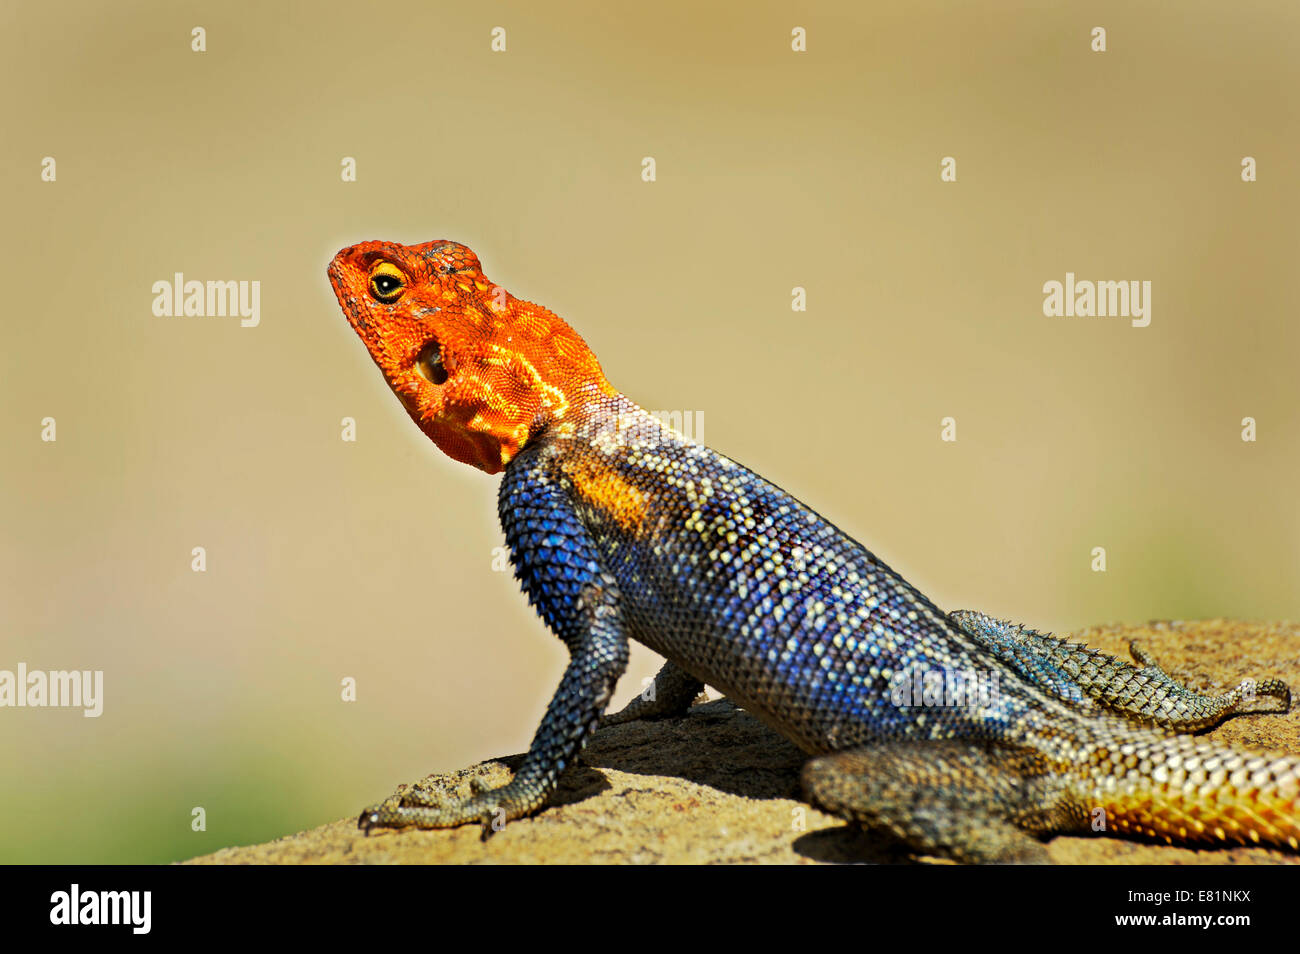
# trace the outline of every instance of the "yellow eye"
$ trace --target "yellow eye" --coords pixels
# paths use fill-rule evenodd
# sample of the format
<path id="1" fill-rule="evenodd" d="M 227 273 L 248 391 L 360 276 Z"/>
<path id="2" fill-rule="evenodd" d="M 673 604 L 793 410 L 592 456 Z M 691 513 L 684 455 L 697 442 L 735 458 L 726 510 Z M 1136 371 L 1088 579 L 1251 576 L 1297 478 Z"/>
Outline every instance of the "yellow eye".
<path id="1" fill-rule="evenodd" d="M 372 268 L 370 276 L 370 291 L 373 297 L 384 303 L 391 303 L 397 301 L 403 293 L 405 286 L 405 278 L 402 272 L 395 266 L 387 262 L 379 262 Z"/>

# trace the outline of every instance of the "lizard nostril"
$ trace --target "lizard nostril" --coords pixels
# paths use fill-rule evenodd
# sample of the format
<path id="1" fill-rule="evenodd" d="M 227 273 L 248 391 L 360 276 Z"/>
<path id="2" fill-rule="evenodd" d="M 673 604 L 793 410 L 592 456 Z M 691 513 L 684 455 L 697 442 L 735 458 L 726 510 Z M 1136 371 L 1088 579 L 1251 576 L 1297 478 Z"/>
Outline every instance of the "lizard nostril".
<path id="1" fill-rule="evenodd" d="M 421 351 L 416 359 L 415 367 L 418 373 L 427 380 L 436 385 L 441 385 L 445 383 L 448 377 L 448 373 L 443 364 L 439 342 L 435 340 L 428 343 Z"/>

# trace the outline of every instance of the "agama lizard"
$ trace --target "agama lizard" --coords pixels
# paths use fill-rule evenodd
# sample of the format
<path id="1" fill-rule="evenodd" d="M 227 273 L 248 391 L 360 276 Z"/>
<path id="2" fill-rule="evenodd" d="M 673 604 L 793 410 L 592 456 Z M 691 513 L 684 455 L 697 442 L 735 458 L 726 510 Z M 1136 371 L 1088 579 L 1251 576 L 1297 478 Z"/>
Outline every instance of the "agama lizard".
<path id="1" fill-rule="evenodd" d="M 1240 710 L 1253 697 L 1269 697 L 1289 709 L 1289 688 L 1272 678 L 1214 697 L 1192 692 L 1140 655 L 1137 667 L 1098 651 L 974 613 L 945 613 L 851 537 L 760 475 L 665 426 L 614 388 L 582 338 L 554 312 L 512 296 L 486 278 L 473 251 L 451 241 L 410 246 L 369 241 L 340 251 L 328 274 L 347 318 L 412 419 L 449 457 L 502 477 L 498 511 L 516 575 L 543 619 L 568 648 L 571 658 L 524 759 L 509 784 L 449 804 L 415 791 L 363 811 L 360 826 L 443 828 L 539 811 L 592 734 L 627 663 L 629 639 L 639 641 L 667 659 L 652 688 L 606 723 L 683 713 L 707 682 L 812 755 L 801 777 L 808 800 L 835 815 L 890 834 L 916 852 L 967 861 L 1042 861 L 1044 834 L 1096 830 L 1183 842 L 1263 842 L 1300 850 L 1300 757 L 1240 751 L 1186 734 Z"/>

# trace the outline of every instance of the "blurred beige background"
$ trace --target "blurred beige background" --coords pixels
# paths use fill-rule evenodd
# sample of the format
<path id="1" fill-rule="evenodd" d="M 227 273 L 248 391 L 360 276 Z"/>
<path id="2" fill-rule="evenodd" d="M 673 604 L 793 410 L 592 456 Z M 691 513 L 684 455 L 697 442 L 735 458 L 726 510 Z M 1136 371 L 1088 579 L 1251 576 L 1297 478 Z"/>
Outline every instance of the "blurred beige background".
<path id="1" fill-rule="evenodd" d="M 497 481 L 444 458 L 407 419 L 341 316 L 323 271 L 337 249 L 364 239 L 465 241 L 494 281 L 565 316 L 592 344 L 612 381 L 645 407 L 702 412 L 708 444 L 762 472 L 860 539 L 945 608 L 974 607 L 1055 631 L 1103 621 L 1209 617 L 1294 618 L 1300 610 L 1300 386 L 1296 377 L 1300 6 L 1278 3 L 916 4 L 535 4 L 177 3 L 5 5 L 0 17 L 6 97 L 0 156 L 5 208 L 0 668 L 104 669 L 105 711 L 0 709 L 0 861 L 165 861 L 284 834 L 358 811 L 405 780 L 525 748 L 566 660 L 507 574 L 492 572 Z M 1041 285 L 1070 272 L 1091 279 L 1152 281 L 1152 324 L 1043 317 Z M 261 324 L 153 317 L 151 284 L 180 270 L 189 278 L 261 281 Z M 614 703 L 629 699 L 657 661 L 640 649 Z M 1107 547 L 1109 572 L 1090 572 L 1091 547 Z M 808 29 L 808 53 L 790 52 L 791 27 Z M 790 313 L 793 286 L 807 287 L 808 313 Z M 940 183 L 939 161 L 957 158 L 958 182 Z M 940 419 L 957 418 L 958 442 L 939 441 Z M 1089 30 L 1107 27 L 1108 52 L 1091 52 Z M 357 158 L 358 182 L 339 181 L 342 157 Z M 1241 442 L 1242 417 L 1258 419 L 1259 442 Z M 658 182 L 641 182 L 641 157 L 657 158 Z M 190 571 L 192 547 L 207 547 L 207 573 Z M 1240 181 L 1245 155 L 1258 159 L 1259 182 Z M 340 441 L 342 417 L 357 418 L 358 442 Z M 358 702 L 339 701 L 342 678 L 358 680 Z M 507 53 L 490 52 L 492 27 L 507 29 Z M 57 443 L 39 440 L 43 417 L 57 418 Z M 192 27 L 207 29 L 207 52 L 190 51 Z M 42 157 L 57 159 L 57 182 L 40 181 Z M 207 832 L 190 831 L 192 807 L 207 809 Z"/>

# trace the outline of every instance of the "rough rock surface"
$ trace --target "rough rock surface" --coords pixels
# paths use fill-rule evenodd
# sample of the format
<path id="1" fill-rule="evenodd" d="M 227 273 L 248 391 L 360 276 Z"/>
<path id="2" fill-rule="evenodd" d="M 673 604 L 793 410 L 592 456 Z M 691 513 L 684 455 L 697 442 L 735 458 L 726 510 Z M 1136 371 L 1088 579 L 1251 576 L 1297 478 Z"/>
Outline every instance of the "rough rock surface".
<path id="1" fill-rule="evenodd" d="M 908 862 L 909 857 L 799 801 L 799 771 L 805 757 L 789 742 L 725 700 L 695 706 L 684 718 L 612 727 L 598 732 L 576 767 L 566 774 L 553 803 L 536 816 L 510 823 L 505 830 L 484 843 L 478 829 L 360 833 L 353 817 L 265 844 L 225 849 L 189 862 L 216 864 L 265 863 L 714 863 Z M 1297 692 L 1297 703 L 1287 715 L 1249 714 L 1233 717 L 1208 734 L 1222 742 L 1258 749 L 1300 754 L 1300 624 L 1214 620 L 1094 627 L 1072 637 L 1126 658 L 1129 641 L 1143 642 L 1167 671 L 1191 688 L 1221 693 L 1248 677 L 1281 677 Z M 1109 838 L 1060 836 L 1048 843 L 1052 861 L 1068 864 L 1247 864 L 1300 863 L 1300 855 L 1264 848 L 1189 849 Z M 465 796 L 474 775 L 495 786 L 506 781 L 519 755 L 424 780 L 420 784 Z"/>

